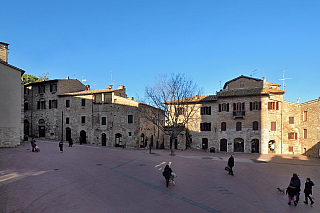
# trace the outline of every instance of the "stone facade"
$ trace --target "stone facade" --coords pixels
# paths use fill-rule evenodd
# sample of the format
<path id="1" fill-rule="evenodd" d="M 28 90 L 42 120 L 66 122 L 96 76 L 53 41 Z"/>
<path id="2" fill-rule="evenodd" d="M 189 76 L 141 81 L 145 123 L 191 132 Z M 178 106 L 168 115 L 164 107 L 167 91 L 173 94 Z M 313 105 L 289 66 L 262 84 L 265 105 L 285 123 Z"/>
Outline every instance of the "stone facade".
<path id="1" fill-rule="evenodd" d="M 23 110 L 22 106 L 23 100 L 22 89 L 23 91 L 23 83 L 21 80 L 21 76 L 23 75 L 24 71 L 12 65 L 8 64 L 8 44 L 0 42 L 0 92 L 1 90 L 0 97 L 0 147 L 15 147 L 19 145 L 23 138 L 22 126 Z"/>
<path id="2" fill-rule="evenodd" d="M 157 127 L 145 118 L 144 114 L 149 113 L 148 109 L 152 107 L 133 100 L 133 98 L 127 98 L 125 87 L 121 85 L 116 90 L 110 86 L 104 90 L 91 90 L 77 80 L 66 79 L 68 80 L 54 80 L 29 84 L 24 87 L 30 91 L 25 96 L 25 103 L 30 107 L 25 114 L 25 132 L 29 135 L 51 139 L 67 141 L 71 138 L 73 142 L 79 143 L 81 135 L 82 141 L 80 142 L 112 147 L 116 146 L 130 148 L 145 148 L 152 141 L 155 148 L 160 148 L 163 144 L 163 135 Z"/>
<path id="3" fill-rule="evenodd" d="M 188 123 L 186 127 L 189 129 L 192 136 L 192 143 L 191 147 L 197 149 L 212 149 L 218 152 L 222 151 L 231 152 L 258 153 L 267 154 L 267 153 L 286 154 L 304 154 L 315 157 L 319 157 L 320 135 L 320 122 L 319 99 L 301 104 L 284 101 L 284 91 L 280 89 L 280 85 L 269 82 L 264 78 L 263 80 L 244 76 L 241 76 L 225 83 L 223 90 L 212 96 L 195 96 L 192 104 L 196 103 L 198 107 L 197 111 Z"/>

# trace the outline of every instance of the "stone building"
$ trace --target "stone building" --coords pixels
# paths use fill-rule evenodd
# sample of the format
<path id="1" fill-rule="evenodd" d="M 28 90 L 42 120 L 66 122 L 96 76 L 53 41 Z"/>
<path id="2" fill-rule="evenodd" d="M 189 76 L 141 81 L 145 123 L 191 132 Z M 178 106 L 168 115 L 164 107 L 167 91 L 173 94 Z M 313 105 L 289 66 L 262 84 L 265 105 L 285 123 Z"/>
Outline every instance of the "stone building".
<path id="1" fill-rule="evenodd" d="M 0 147 L 14 147 L 18 146 L 23 139 L 23 133 L 22 129 L 23 125 L 23 110 L 22 106 L 23 100 L 23 83 L 21 78 L 25 71 L 9 64 L 8 61 L 8 48 L 9 44 L 0 42 L 0 92 L 0 143 Z"/>
<path id="2" fill-rule="evenodd" d="M 194 114 L 187 126 L 190 132 L 192 139 L 192 148 L 201 149 L 209 149 L 219 152 L 231 152 L 260 153 L 265 154 L 269 153 L 284 154 L 305 154 L 315 157 L 319 157 L 320 141 L 320 104 L 319 100 L 315 100 L 301 104 L 292 102 L 284 101 L 284 91 L 280 89 L 280 85 L 266 81 L 266 78 L 260 79 L 243 76 L 240 76 L 225 83 L 224 88 L 215 95 L 193 97 L 192 104 L 196 103 L 198 106 L 198 112 Z"/>
<path id="3" fill-rule="evenodd" d="M 69 141 L 70 137 L 75 142 L 80 143 L 81 136 L 81 143 L 86 143 L 95 144 L 103 146 L 115 146 L 131 148 L 145 148 L 152 141 L 155 148 L 160 148 L 163 144 L 163 136 L 159 129 L 143 116 L 152 107 L 133 100 L 133 98 L 127 98 L 125 86 L 120 85 L 118 89 L 113 89 L 111 85 L 104 90 L 90 90 L 90 87 L 84 85 L 76 79 L 68 79 L 52 80 L 24 85 L 27 92 L 25 95 L 25 134 L 51 139 Z"/>

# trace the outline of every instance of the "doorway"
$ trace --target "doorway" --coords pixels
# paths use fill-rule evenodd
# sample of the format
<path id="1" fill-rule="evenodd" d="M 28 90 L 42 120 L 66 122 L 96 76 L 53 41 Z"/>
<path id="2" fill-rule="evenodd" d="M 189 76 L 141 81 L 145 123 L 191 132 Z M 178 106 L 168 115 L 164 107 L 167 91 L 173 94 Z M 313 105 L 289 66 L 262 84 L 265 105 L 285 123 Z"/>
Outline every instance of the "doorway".
<path id="1" fill-rule="evenodd" d="M 81 132 L 80 130 L 80 134 L 81 140 L 80 144 L 85 143 L 86 145 L 86 133 L 83 129 Z"/>
<path id="2" fill-rule="evenodd" d="M 66 130 L 66 141 L 69 141 L 71 138 L 71 128 L 67 127 Z"/>
<path id="3" fill-rule="evenodd" d="M 227 152 L 227 139 L 221 139 L 220 142 L 220 153 L 222 151 L 223 152 Z"/>
<path id="4" fill-rule="evenodd" d="M 238 138 L 234 139 L 234 152 L 244 152 L 244 140 L 241 138 Z"/>
<path id="5" fill-rule="evenodd" d="M 257 139 L 253 139 L 251 145 L 251 153 L 259 153 L 259 140 Z"/>
<path id="6" fill-rule="evenodd" d="M 106 134 L 104 133 L 102 133 L 102 146 L 106 146 Z"/>
<path id="7" fill-rule="evenodd" d="M 208 149 L 208 138 L 202 138 L 202 149 L 204 150 Z"/>
<path id="8" fill-rule="evenodd" d="M 122 134 L 118 133 L 115 135 L 115 146 L 117 147 L 121 147 L 122 145 Z"/>
<path id="9" fill-rule="evenodd" d="M 275 153 L 275 146 L 276 144 L 274 140 L 270 140 L 268 144 L 268 153 Z"/>

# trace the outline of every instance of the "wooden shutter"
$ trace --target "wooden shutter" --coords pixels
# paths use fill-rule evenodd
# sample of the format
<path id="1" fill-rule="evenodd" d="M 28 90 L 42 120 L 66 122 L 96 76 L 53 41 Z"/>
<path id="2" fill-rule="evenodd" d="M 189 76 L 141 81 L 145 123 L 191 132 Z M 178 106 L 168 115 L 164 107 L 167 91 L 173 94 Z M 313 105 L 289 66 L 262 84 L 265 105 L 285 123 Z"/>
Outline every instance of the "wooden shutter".
<path id="1" fill-rule="evenodd" d="M 252 102 L 250 102 L 250 111 L 252 111 Z"/>
<path id="2" fill-rule="evenodd" d="M 229 112 L 229 103 L 227 103 L 227 112 Z"/>
<path id="3" fill-rule="evenodd" d="M 279 110 L 279 102 L 276 102 L 276 110 Z"/>
<path id="4" fill-rule="evenodd" d="M 221 112 L 221 104 L 219 104 L 219 112 Z"/>
<path id="5" fill-rule="evenodd" d="M 51 105 L 52 101 L 50 99 L 49 101 L 49 109 L 51 109 Z"/>

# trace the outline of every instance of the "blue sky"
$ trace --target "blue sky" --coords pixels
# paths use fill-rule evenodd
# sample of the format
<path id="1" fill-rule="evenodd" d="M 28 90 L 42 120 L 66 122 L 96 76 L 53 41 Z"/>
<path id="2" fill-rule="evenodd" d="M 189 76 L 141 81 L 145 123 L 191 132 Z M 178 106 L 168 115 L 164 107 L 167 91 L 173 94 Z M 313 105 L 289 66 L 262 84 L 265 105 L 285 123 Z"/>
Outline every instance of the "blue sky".
<path id="1" fill-rule="evenodd" d="M 98 1 L 92 0 L 64 1 L 56 0 L 10 0 L 1 3 L 2 11 L 0 15 L 0 41 L 10 43 L 9 63 L 25 70 L 27 74 L 38 76 L 48 72 L 50 79 L 64 79 L 67 75 L 71 78 L 86 79 L 85 84 L 90 84 L 92 89 L 105 89 L 111 82 L 111 69 L 115 86 L 125 85 L 128 96 L 143 97 L 146 86 L 153 86 L 157 74 L 184 73 L 203 89 L 203 94 L 215 94 L 225 82 L 242 75 L 250 76 L 261 79 L 266 76 L 267 80 L 282 85 L 283 70 L 285 70 L 286 84 L 286 100 L 294 102 L 300 97 L 300 103 L 316 99 L 320 96 L 319 72 L 320 68 L 320 1 L 271 0 L 267 1 L 247 0 L 240 1 L 196 0 L 182 1 L 130 0 Z"/>

